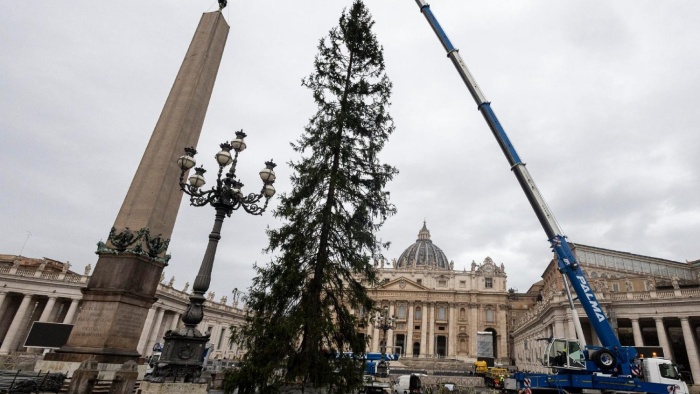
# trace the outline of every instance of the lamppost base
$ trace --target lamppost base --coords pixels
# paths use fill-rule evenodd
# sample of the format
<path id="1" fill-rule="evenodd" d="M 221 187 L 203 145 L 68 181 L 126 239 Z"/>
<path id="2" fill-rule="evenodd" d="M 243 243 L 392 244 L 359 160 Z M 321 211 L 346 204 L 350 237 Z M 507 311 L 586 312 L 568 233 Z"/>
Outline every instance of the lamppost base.
<path id="1" fill-rule="evenodd" d="M 201 378 L 205 352 L 205 347 L 210 338 L 208 334 L 202 334 L 196 329 L 186 327 L 176 330 L 171 330 L 165 333 L 163 350 L 160 358 L 152 373 L 146 380 L 153 382 L 159 382 L 178 381 L 196 383 L 204 383 L 207 381 Z"/>

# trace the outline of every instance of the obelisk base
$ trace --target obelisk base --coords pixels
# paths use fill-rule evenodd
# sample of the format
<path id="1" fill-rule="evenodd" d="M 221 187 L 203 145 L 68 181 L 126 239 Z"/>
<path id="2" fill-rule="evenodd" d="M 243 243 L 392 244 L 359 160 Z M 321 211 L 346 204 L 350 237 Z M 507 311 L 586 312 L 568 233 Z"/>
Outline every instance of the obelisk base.
<path id="1" fill-rule="evenodd" d="M 87 286 L 82 291 L 84 295 L 80 310 L 67 344 L 54 352 L 46 354 L 44 360 L 79 362 L 93 358 L 100 363 L 121 364 L 130 360 L 138 362 L 140 356 L 137 347 L 149 309 L 157 299 L 150 294 L 154 294 L 165 264 L 142 256 L 134 255 L 106 255 L 102 254 L 96 266 L 96 269 Z"/>

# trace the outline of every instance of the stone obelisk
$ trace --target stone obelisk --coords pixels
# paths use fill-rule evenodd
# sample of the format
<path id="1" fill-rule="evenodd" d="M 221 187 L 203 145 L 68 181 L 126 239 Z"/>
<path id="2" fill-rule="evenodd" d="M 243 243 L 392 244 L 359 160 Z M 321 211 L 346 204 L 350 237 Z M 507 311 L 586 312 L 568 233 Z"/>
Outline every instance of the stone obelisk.
<path id="1" fill-rule="evenodd" d="M 106 243 L 98 243 L 98 260 L 88 285 L 83 290 L 83 302 L 67 344 L 53 353 L 46 354 L 45 360 L 60 362 L 78 362 L 92 358 L 101 363 L 117 364 L 140 358 L 137 347 L 149 309 L 156 300 L 155 296 L 161 274 L 169 259 L 166 253 L 182 197 L 179 185 L 180 168 L 176 164 L 177 158 L 183 154 L 183 148 L 197 145 L 229 30 L 221 11 L 203 14 L 180 69 Z"/>

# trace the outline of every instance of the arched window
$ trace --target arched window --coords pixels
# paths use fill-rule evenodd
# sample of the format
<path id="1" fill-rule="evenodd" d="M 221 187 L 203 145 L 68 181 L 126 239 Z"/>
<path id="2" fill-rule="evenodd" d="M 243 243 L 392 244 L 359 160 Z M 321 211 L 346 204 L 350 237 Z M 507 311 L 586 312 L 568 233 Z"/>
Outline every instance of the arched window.
<path id="1" fill-rule="evenodd" d="M 417 306 L 415 309 L 415 320 L 420 320 L 422 317 L 422 311 L 420 306 Z"/>
<path id="2" fill-rule="evenodd" d="M 466 318 L 466 312 L 465 308 L 461 308 L 459 314 L 459 319 L 461 320 L 465 320 Z"/>

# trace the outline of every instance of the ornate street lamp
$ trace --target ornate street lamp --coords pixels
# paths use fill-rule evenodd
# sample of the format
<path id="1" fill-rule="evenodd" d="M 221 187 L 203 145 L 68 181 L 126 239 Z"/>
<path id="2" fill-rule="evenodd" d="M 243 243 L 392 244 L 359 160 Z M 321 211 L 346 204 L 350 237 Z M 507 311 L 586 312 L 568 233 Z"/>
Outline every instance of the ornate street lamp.
<path id="1" fill-rule="evenodd" d="M 246 134 L 241 130 L 236 132 L 236 139 L 220 144 L 221 150 L 215 156 L 219 168 L 215 185 L 206 191 L 201 188 L 206 184 L 204 176 L 206 170 L 202 167 L 196 167 L 185 183 L 184 177 L 187 171 L 193 168 L 196 164 L 194 157 L 198 151 L 191 147 L 185 148 L 185 155 L 180 157 L 177 162 L 181 169 L 179 185 L 182 191 L 190 197 L 190 204 L 198 207 L 212 205 L 216 211 L 213 229 L 209 236 L 209 242 L 192 289 L 189 305 L 182 316 L 183 328 L 166 332 L 162 354 L 158 364 L 149 379 L 155 382 L 163 382 L 168 379 L 198 382 L 200 379 L 206 343 L 209 339 L 210 333 L 201 333 L 196 327 L 204 318 L 203 305 L 206 299 L 204 294 L 209 289 L 213 264 L 224 218 L 230 217 L 234 210 L 242 208 L 249 214 L 260 215 L 266 210 L 269 200 L 275 193 L 274 183 L 276 176 L 274 172 L 275 163 L 271 161 L 265 162 L 266 166 L 259 174 L 263 184 L 260 192 L 246 195 L 242 190 L 244 184 L 237 180 L 235 172 L 238 156 L 247 146 L 244 140 Z M 224 168 L 230 165 L 230 169 L 224 175 Z M 264 205 L 258 205 L 264 198 Z"/>
<path id="2" fill-rule="evenodd" d="M 378 377 L 388 377 L 389 371 L 389 363 L 386 355 L 387 331 L 395 329 L 396 323 L 396 318 L 393 316 L 389 316 L 388 307 L 385 306 L 382 312 L 375 316 L 371 320 L 375 327 L 383 331 L 383 337 L 380 348 L 381 355 L 381 359 L 377 366 L 377 370 L 376 373 Z"/>

